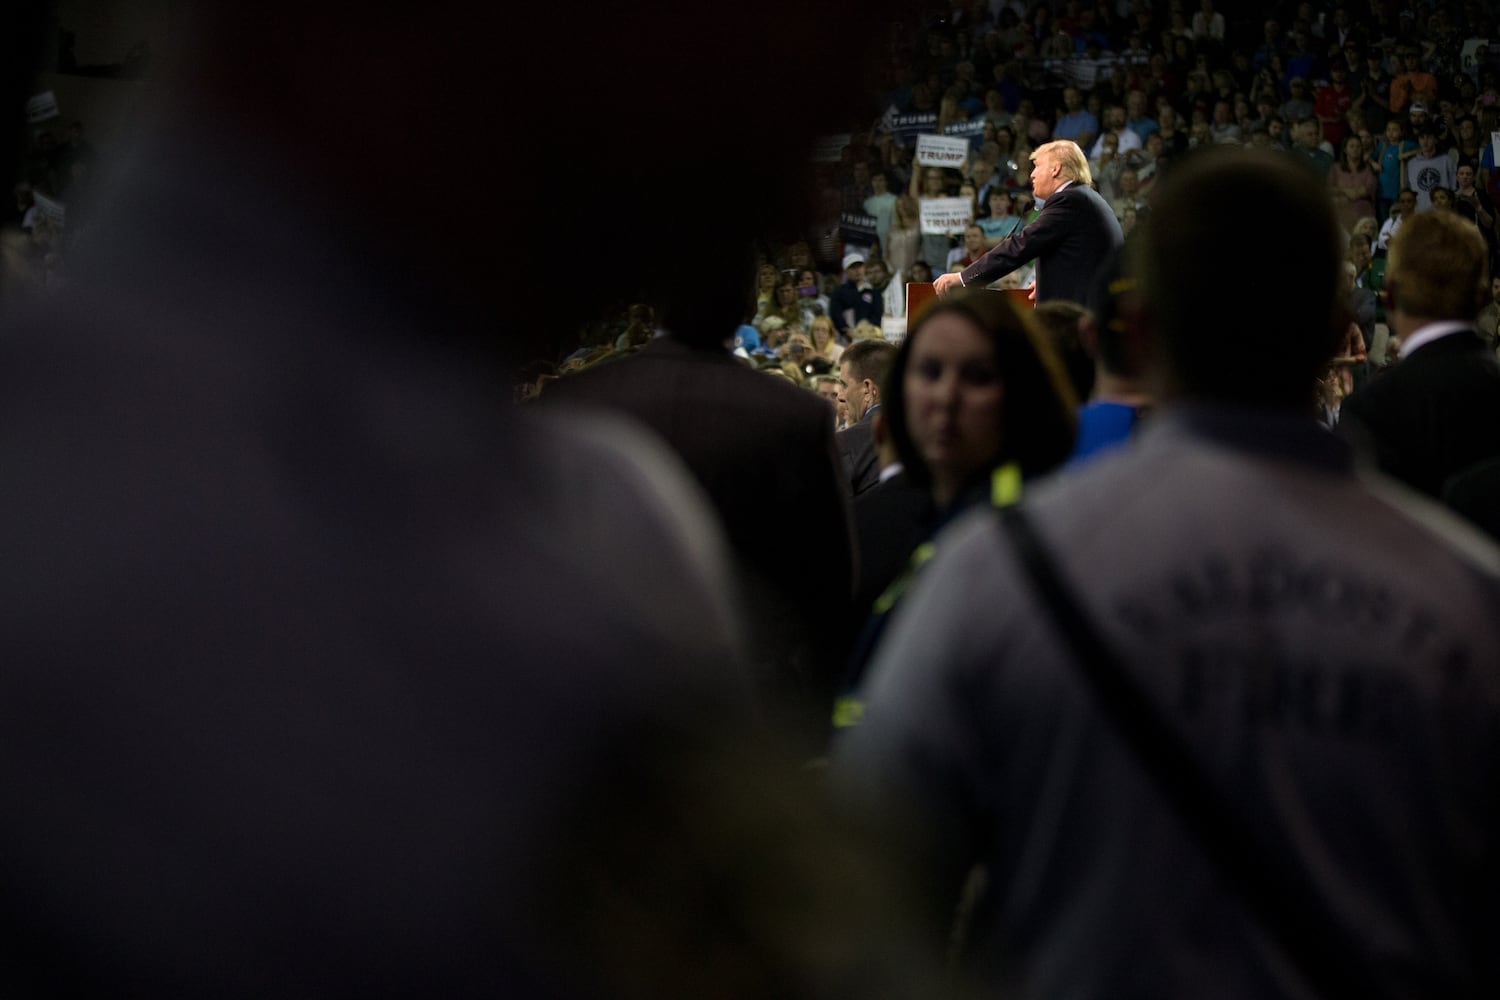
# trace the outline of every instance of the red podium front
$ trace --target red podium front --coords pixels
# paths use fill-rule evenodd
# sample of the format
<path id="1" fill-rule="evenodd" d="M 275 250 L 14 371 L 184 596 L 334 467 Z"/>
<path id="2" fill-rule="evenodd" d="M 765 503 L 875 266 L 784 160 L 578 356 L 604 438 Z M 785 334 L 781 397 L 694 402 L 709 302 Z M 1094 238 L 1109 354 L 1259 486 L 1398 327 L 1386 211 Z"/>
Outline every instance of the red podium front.
<path id="1" fill-rule="evenodd" d="M 920 319 L 921 315 L 937 298 L 934 285 L 930 283 L 907 282 L 906 287 L 906 307 L 907 329 L 911 330 Z M 1007 297 L 1014 309 L 1033 309 L 1030 289 L 993 290 L 992 294 L 999 294 Z"/>

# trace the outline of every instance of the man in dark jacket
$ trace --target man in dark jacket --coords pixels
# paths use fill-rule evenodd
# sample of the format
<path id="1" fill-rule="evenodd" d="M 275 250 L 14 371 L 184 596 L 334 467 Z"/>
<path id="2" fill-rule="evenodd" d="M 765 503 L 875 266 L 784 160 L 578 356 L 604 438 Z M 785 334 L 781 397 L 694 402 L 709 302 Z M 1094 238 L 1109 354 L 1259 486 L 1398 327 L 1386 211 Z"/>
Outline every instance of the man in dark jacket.
<path id="1" fill-rule="evenodd" d="M 1033 154 L 1032 190 L 1045 204 L 1036 218 L 1013 235 L 1002 240 L 977 261 L 958 273 L 939 275 L 933 284 L 940 295 L 961 287 L 985 286 L 1033 260 L 1037 261 L 1034 302 L 1060 299 L 1081 303 L 1088 301 L 1093 278 L 1109 253 L 1123 244 L 1123 231 L 1106 201 L 1090 187 L 1093 178 L 1082 150 L 1070 140 L 1058 140 L 1039 147 Z"/>
<path id="2" fill-rule="evenodd" d="M 881 294 L 865 279 L 866 259 L 861 253 L 853 252 L 845 256 L 842 263 L 846 280 L 830 295 L 829 312 L 837 331 L 842 335 L 861 322 L 869 322 L 880 327 L 883 311 Z"/>

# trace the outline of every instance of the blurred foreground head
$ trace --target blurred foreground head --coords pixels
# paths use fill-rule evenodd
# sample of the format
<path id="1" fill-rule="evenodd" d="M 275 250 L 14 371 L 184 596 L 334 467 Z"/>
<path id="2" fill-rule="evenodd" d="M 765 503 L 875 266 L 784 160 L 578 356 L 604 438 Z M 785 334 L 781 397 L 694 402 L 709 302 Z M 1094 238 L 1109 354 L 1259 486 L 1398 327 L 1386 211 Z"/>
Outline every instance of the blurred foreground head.
<path id="1" fill-rule="evenodd" d="M 1340 232 L 1323 184 L 1307 166 L 1295 158 L 1254 150 L 1212 149 L 1185 160 L 1163 184 L 1135 252 L 1132 267 L 1141 282 L 1144 305 L 1158 341 L 1158 376 L 1164 401 L 1167 397 L 1306 409 L 1320 370 L 1331 355 L 1347 323 L 1339 288 Z"/>
<path id="2" fill-rule="evenodd" d="M 646 300 L 660 305 L 662 324 L 680 335 L 720 339 L 738 324 L 753 279 L 753 239 L 802 220 L 810 140 L 869 124 L 875 86 L 847 67 L 884 68 L 866 54 L 880 39 L 884 10 L 863 10 L 859 28 L 838 8 L 781 1 L 716 7 L 628 2 L 570 7 L 522 4 L 503 13 L 455 3 L 343 5 L 274 0 L 254 5 L 196 3 L 189 17 L 172 102 L 198 119 L 244 129 L 281 162 L 287 180 L 338 206 L 343 222 L 371 253 L 384 254 L 502 340 L 509 356 L 547 345 L 605 305 Z"/>

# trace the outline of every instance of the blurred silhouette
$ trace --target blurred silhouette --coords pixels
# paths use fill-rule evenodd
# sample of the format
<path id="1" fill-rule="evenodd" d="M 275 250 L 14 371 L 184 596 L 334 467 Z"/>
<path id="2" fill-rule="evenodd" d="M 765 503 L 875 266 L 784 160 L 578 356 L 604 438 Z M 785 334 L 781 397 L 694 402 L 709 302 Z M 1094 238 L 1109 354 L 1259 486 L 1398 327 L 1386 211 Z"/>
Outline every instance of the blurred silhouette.
<path id="1" fill-rule="evenodd" d="M 730 331 L 742 312 L 754 228 L 798 203 L 787 158 L 746 156 L 770 125 L 742 112 L 825 88 L 815 72 L 764 84 L 757 71 L 771 33 L 788 64 L 814 66 L 830 48 L 833 13 L 796 8 L 803 30 L 784 38 L 775 7 L 713 11 L 717 41 L 700 45 L 703 24 L 648 4 L 614 5 L 563 25 L 546 9 L 477 13 L 462 5 L 271 3 L 180 7 L 179 50 L 152 53 L 155 102 L 111 167 L 67 296 L 6 317 L 0 347 L 0 452 L 12 473 L 0 498 L 7 566 L 0 683 L 0 991 L 7 995 L 294 996 L 560 996 L 559 929 L 535 908 L 570 869 L 569 838 L 607 835 L 569 827 L 609 765 L 635 773 L 647 822 L 696 808 L 692 797 L 646 796 L 699 746 L 746 743 L 752 761 L 774 760 L 756 747 L 727 553 L 697 487 L 661 445 L 619 420 L 512 413 L 499 369 L 555 350 L 605 302 L 651 301 L 674 331 Z M 602 150 L 613 164 L 611 223 L 634 237 L 629 258 L 575 256 L 588 207 L 569 204 Z M 716 228 L 721 254 L 658 267 L 697 225 L 694 200 L 709 176 L 747 191 L 743 215 Z M 685 884 L 715 842 L 679 854 Z M 779 150 L 816 127 L 775 122 Z M 703 129 L 710 112 L 745 127 Z M 559 129 L 550 108 L 577 115 Z M 578 64 L 557 72 L 559 48 Z M 773 763 L 753 775 L 775 785 Z"/>

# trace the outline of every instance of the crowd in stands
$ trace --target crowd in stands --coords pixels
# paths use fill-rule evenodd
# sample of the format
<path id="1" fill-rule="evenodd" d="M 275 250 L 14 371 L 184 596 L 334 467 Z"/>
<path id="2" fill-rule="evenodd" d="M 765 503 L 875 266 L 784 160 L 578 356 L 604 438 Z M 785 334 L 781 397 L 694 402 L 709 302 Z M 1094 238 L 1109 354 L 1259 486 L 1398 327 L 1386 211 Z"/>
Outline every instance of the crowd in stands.
<path id="1" fill-rule="evenodd" d="M 20 178 L 13 187 L 13 199 L 0 222 L 0 288 L 7 299 L 56 291 L 65 285 L 65 247 L 70 233 L 66 210 L 71 199 L 82 189 L 95 165 L 94 147 L 84 136 L 83 122 L 75 120 L 65 122 L 55 119 L 29 129 Z M 77 230 L 76 212 L 71 230 Z"/>

